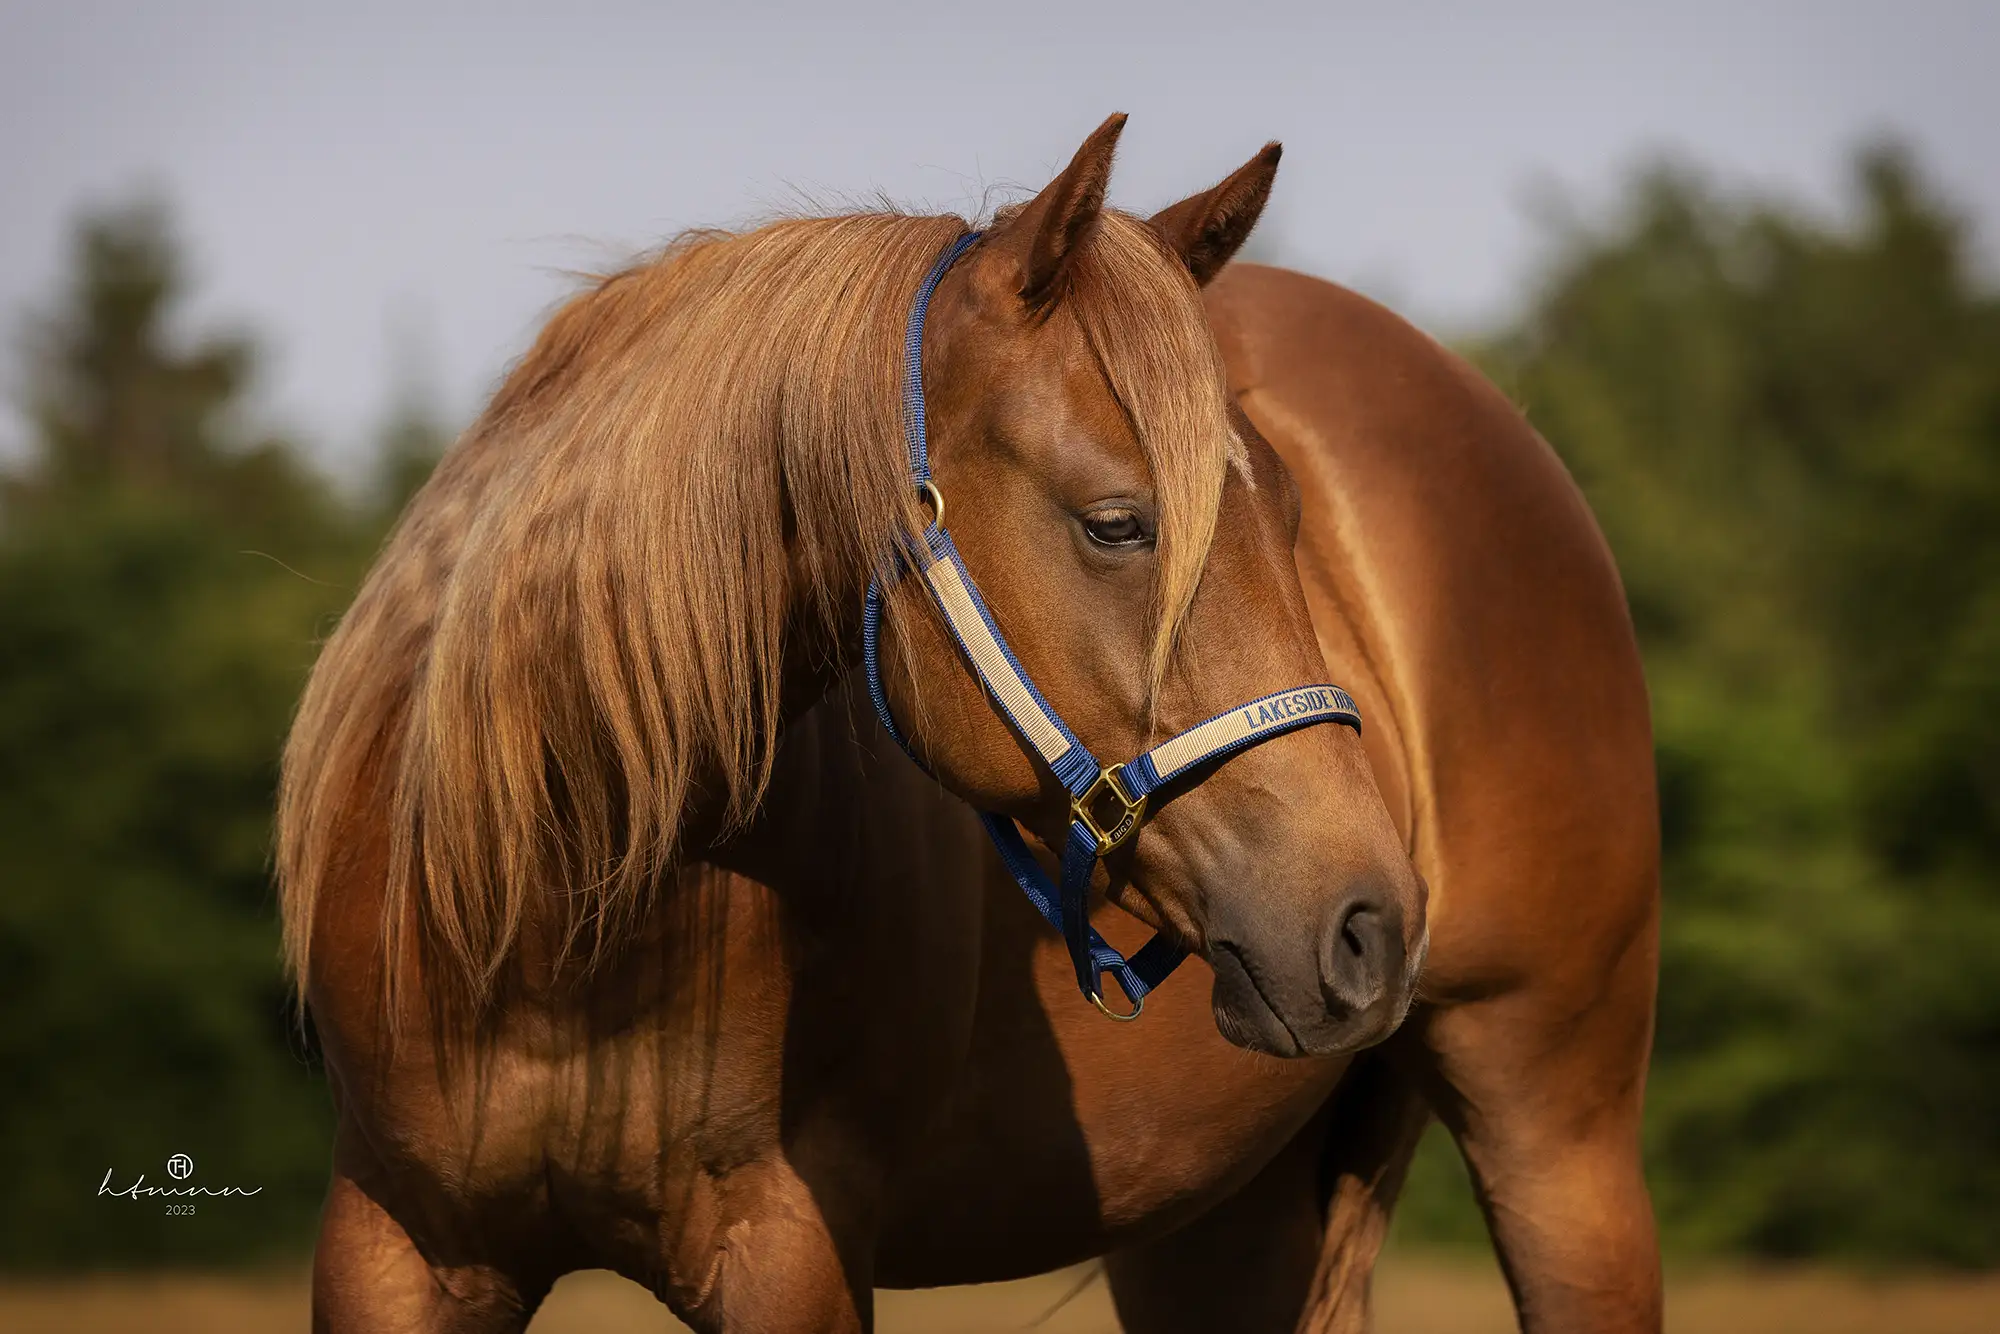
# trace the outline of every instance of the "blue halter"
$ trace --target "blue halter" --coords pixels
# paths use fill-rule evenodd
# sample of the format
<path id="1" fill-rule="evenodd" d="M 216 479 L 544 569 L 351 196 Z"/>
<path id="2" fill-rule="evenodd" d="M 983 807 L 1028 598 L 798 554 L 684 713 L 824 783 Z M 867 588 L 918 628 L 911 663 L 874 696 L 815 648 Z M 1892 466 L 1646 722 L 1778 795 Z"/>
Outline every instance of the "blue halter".
<path id="1" fill-rule="evenodd" d="M 900 565 L 923 579 L 966 661 L 1011 727 L 1043 761 L 1071 795 L 1071 823 L 1061 858 L 1060 885 L 1053 884 L 1032 855 L 1015 820 L 989 811 L 978 814 L 1001 859 L 1040 914 L 1064 937 L 1083 994 L 1113 1019 L 1137 1018 L 1147 995 L 1186 958 L 1186 950 L 1159 933 L 1127 960 L 1089 924 L 1090 884 L 1098 861 L 1136 835 L 1154 793 L 1183 776 L 1265 741 L 1310 725 L 1333 722 L 1361 730 L 1360 714 L 1350 695 L 1332 684 L 1309 685 L 1268 695 L 1205 720 L 1123 765 L 1102 766 L 1034 686 L 1001 633 L 943 524 L 944 506 L 929 468 L 921 364 L 922 335 L 928 306 L 941 277 L 980 235 L 968 232 L 943 253 L 919 287 L 906 331 L 904 385 L 906 434 L 913 480 L 934 511 L 921 549 L 904 553 Z M 864 663 L 870 695 L 884 728 L 913 759 L 917 758 L 892 716 L 882 682 L 879 652 L 884 599 L 879 579 L 868 587 L 863 624 Z M 1120 1015 L 1102 1002 L 1101 976 L 1111 972 L 1134 1009 Z"/>

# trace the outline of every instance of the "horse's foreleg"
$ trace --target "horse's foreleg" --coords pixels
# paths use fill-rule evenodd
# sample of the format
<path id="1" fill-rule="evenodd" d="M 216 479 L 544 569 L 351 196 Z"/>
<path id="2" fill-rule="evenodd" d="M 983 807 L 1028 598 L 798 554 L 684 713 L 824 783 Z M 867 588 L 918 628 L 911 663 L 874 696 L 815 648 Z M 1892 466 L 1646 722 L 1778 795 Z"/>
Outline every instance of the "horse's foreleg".
<path id="1" fill-rule="evenodd" d="M 490 1266 L 478 1264 L 436 1264 L 426 1259 L 403 1226 L 353 1178 L 337 1168 L 322 1217 L 313 1270 L 312 1312 L 314 1334 L 512 1334 L 525 1328 L 543 1292 L 524 1293 L 511 1277 Z"/>
<path id="2" fill-rule="evenodd" d="M 1226 1330 L 1243 1334 L 1287 1334 L 1295 1328 L 1311 1285 L 1320 1250 L 1321 1217 L 1318 1167 L 1327 1119 L 1319 1114 L 1251 1182 L 1198 1218 L 1162 1238 L 1111 1253 L 1104 1262 L 1111 1292 L 1125 1334 L 1178 1334 Z"/>
<path id="3" fill-rule="evenodd" d="M 675 1229 L 665 1248 L 669 1260 L 666 1280 L 655 1285 L 676 1315 L 703 1334 L 858 1334 L 872 1323 L 872 1216 L 880 1196 L 872 1164 L 853 1152 L 812 1153 L 808 1147 L 800 1164 L 777 1152 L 710 1180 L 710 1201 Z"/>
<path id="4" fill-rule="evenodd" d="M 1651 932 L 1634 941 L 1597 987 L 1531 988 L 1431 1014 L 1423 1032 L 1441 1078 L 1431 1097 L 1467 1160 L 1526 1334 L 1554 1331 L 1657 1331 L 1662 1327 L 1661 1283 L 1655 1226 L 1640 1159 L 1641 1099 L 1650 1045 L 1654 968 Z"/>
<path id="5" fill-rule="evenodd" d="M 1335 1094 L 1319 1173 L 1325 1226 L 1311 1292 L 1297 1329 L 1315 1334 L 1358 1334 L 1369 1327 L 1370 1285 L 1373 1269 L 1385 1241 L 1394 1204 L 1430 1113 L 1412 1072 L 1392 1054 L 1379 1050 L 1360 1057 Z"/>

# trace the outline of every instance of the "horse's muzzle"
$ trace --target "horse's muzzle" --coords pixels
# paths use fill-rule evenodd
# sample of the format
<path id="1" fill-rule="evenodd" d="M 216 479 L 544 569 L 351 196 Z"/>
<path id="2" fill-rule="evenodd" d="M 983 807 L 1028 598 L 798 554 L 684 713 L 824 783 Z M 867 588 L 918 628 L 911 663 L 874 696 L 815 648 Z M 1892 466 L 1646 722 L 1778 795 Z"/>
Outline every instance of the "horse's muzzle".
<path id="1" fill-rule="evenodd" d="M 1389 1037 L 1408 1011 L 1416 983 L 1405 902 L 1386 878 L 1365 875 L 1329 902 L 1317 932 L 1259 932 L 1260 923 L 1231 921 L 1226 909 L 1211 924 L 1209 959 L 1216 976 L 1212 1005 L 1220 1032 L 1237 1045 L 1279 1056 L 1333 1055 L 1363 1049 Z M 1420 916 L 1425 906 L 1421 887 L 1411 905 Z M 1414 934 L 1422 941 L 1422 921 Z"/>

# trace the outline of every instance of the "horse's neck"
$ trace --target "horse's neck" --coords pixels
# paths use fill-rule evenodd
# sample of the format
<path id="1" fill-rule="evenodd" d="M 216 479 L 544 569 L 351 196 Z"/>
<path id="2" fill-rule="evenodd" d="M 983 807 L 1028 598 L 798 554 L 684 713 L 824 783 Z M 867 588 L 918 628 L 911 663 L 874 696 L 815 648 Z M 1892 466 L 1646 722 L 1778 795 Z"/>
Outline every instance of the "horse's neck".
<path id="1" fill-rule="evenodd" d="M 685 845 L 705 848 L 699 860 L 771 883 L 788 878 L 799 864 L 798 851 L 810 848 L 825 863 L 841 857 L 847 842 L 841 828 L 855 819 L 855 796 L 866 783 L 846 690 L 831 685 L 822 667 L 805 667 L 787 676 L 786 717 L 767 789 L 753 819 L 743 828 L 704 830 Z"/>

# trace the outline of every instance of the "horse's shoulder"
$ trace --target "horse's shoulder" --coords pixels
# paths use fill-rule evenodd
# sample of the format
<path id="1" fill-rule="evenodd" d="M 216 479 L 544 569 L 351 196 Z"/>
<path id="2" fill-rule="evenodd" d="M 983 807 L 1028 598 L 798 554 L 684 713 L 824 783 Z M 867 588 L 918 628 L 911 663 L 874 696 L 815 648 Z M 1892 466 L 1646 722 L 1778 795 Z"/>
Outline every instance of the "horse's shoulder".
<path id="1" fill-rule="evenodd" d="M 1209 310 L 1234 391 L 1306 488 L 1309 520 L 1316 501 L 1340 509 L 1347 538 L 1423 573 L 1433 596 L 1462 596 L 1461 616 L 1483 617 L 1490 606 L 1515 616 L 1495 626 L 1518 636 L 1523 612 L 1568 618 L 1580 612 L 1576 599 L 1536 597 L 1558 587 L 1590 586 L 1589 615 L 1607 622 L 1613 639 L 1630 640 L 1621 596 L 1607 550 L 1580 492 L 1557 456 L 1515 405 L 1472 364 L 1392 311 L 1359 293 L 1308 275 L 1260 265 L 1235 265 L 1224 271 L 1208 290 Z"/>

